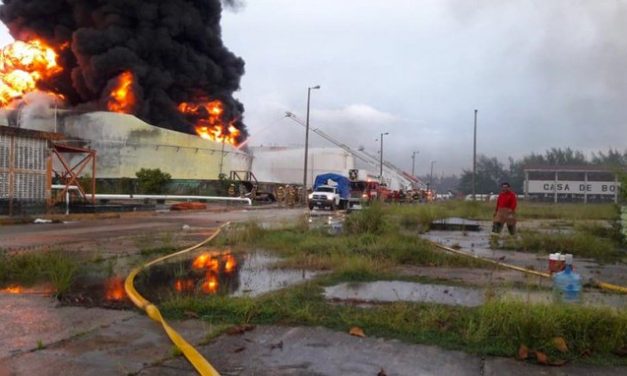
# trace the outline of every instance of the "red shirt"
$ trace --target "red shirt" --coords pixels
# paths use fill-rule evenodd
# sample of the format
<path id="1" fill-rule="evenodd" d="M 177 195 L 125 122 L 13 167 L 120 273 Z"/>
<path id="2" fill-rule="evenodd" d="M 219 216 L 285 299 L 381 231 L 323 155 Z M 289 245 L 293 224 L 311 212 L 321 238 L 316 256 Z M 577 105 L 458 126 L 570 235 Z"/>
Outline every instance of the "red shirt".
<path id="1" fill-rule="evenodd" d="M 513 212 L 516 208 L 517 204 L 517 198 L 515 193 L 511 191 L 506 191 L 500 193 L 497 200 L 497 204 L 496 208 L 497 210 L 501 208 L 508 208 L 512 210 Z"/>

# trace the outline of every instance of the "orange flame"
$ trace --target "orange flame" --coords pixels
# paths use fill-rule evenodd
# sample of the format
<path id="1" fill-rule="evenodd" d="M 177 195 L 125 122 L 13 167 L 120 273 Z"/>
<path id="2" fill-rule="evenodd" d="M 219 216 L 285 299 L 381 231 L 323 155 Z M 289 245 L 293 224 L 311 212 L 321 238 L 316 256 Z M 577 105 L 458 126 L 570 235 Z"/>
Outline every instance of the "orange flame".
<path id="1" fill-rule="evenodd" d="M 124 280 L 120 277 L 113 277 L 105 281 L 105 299 L 112 301 L 121 301 L 126 297 L 126 293 L 124 287 Z"/>
<path id="2" fill-rule="evenodd" d="M 223 266 L 223 271 L 227 273 L 233 272 L 237 266 L 237 261 L 235 257 L 229 252 L 224 253 L 220 254 L 206 252 L 201 254 L 194 259 L 192 263 L 192 268 L 197 270 L 204 269 L 211 272 L 215 273 L 219 273 L 221 263 Z"/>
<path id="3" fill-rule="evenodd" d="M 192 265 L 193 269 L 206 269 L 217 273 L 219 270 L 219 261 L 210 254 L 208 253 L 203 253 L 194 259 Z"/>
<path id="4" fill-rule="evenodd" d="M 218 289 L 219 283 L 218 277 L 213 273 L 209 271 L 206 275 L 206 277 L 201 286 L 201 288 L 203 292 L 208 294 L 212 294 L 216 293 Z"/>
<path id="5" fill-rule="evenodd" d="M 192 116 L 195 118 L 200 118 L 195 125 L 195 129 L 197 133 L 201 138 L 222 143 L 222 142 L 233 145 L 237 145 L 239 135 L 241 134 L 240 130 L 235 127 L 232 122 L 227 125 L 223 122 L 222 117 L 224 110 L 223 102 L 216 100 L 207 102 L 193 103 L 184 102 L 179 104 L 178 109 L 181 113 Z"/>
<path id="6" fill-rule="evenodd" d="M 125 71 L 116 78 L 116 86 L 110 93 L 110 97 L 107 103 L 108 110 L 112 112 L 123 113 L 132 113 L 136 103 L 136 97 L 132 87 L 134 79 L 133 73 L 129 71 Z"/>
<path id="7" fill-rule="evenodd" d="M 12 285 L 0 290 L 0 292 L 3 292 L 11 294 L 20 294 L 23 292 L 23 288 L 20 286 L 16 285 Z"/>
<path id="8" fill-rule="evenodd" d="M 177 279 L 175 282 L 174 287 L 177 292 L 189 292 L 194 291 L 195 287 L 195 283 L 194 280 L 190 279 Z"/>
<path id="9" fill-rule="evenodd" d="M 237 262 L 235 258 L 232 254 L 225 254 L 224 256 L 223 254 L 224 266 L 224 272 L 227 273 L 232 273 L 235 269 L 237 266 Z"/>
<path id="10" fill-rule="evenodd" d="M 38 82 L 49 78 L 61 72 L 63 68 L 57 64 L 57 54 L 54 49 L 41 40 L 37 39 L 26 42 L 20 41 L 14 42 L 4 47 L 0 52 L 0 107 L 5 107 L 10 104 L 13 100 L 17 99 L 28 93 L 36 90 Z"/>

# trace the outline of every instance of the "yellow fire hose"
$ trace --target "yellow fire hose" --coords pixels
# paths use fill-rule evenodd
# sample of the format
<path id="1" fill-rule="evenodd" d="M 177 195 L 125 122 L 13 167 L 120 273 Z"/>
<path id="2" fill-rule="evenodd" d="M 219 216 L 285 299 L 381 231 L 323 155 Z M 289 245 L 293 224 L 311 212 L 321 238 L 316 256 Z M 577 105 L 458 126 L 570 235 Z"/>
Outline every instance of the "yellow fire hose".
<path id="1" fill-rule="evenodd" d="M 454 249 L 432 241 L 430 242 L 436 247 L 455 254 L 468 257 L 476 258 L 486 262 L 506 268 L 547 278 L 551 278 L 550 273 L 541 272 L 505 263 L 490 259 L 477 256 L 464 251 Z M 610 291 L 627 294 L 627 288 L 622 286 L 612 284 L 592 279 L 591 281 L 597 288 Z"/>
<path id="2" fill-rule="evenodd" d="M 200 375 L 207 376 L 219 376 L 219 374 L 211 364 L 191 345 L 175 330 L 171 327 L 163 317 L 157 307 L 138 293 L 134 286 L 134 280 L 139 272 L 155 264 L 176 256 L 178 256 L 195 250 L 207 244 L 217 237 L 224 227 L 230 225 L 229 221 L 216 230 L 211 236 L 199 243 L 193 246 L 166 256 L 160 257 L 132 270 L 125 281 L 125 289 L 128 296 L 137 307 L 145 311 L 151 319 L 161 324 L 166 333 L 172 341 L 194 367 Z"/>

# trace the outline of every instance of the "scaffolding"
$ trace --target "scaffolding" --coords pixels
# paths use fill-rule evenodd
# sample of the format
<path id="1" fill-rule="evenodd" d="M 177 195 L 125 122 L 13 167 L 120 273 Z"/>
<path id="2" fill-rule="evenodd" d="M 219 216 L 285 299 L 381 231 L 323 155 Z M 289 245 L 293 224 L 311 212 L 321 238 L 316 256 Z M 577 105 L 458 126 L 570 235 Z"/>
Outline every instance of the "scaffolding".
<path id="1" fill-rule="evenodd" d="M 56 195 L 51 195 L 50 207 L 67 200 L 67 196 L 72 192 L 76 192 L 81 200 L 95 205 L 96 197 L 96 150 L 61 144 L 54 144 L 52 152 L 52 171 L 54 175 L 55 184 L 63 186 Z M 91 164 L 91 174 L 88 182 L 80 178 L 85 168 Z M 86 191 L 84 185 L 89 185 L 90 189 L 90 195 Z M 70 154 L 74 158 L 66 158 L 63 154 Z"/>

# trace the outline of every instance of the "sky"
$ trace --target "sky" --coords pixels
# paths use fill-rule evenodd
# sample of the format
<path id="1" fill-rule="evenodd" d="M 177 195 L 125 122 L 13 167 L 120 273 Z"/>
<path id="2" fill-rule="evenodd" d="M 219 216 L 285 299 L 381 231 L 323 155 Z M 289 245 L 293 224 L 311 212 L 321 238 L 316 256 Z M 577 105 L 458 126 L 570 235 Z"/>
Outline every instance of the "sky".
<path id="1" fill-rule="evenodd" d="M 415 170 L 417 175 L 427 175 L 433 163 L 435 175 L 459 173 L 472 168 L 474 109 L 478 110 L 477 153 L 498 157 L 503 161 L 556 147 L 569 147 L 589 153 L 610 148 L 626 150 L 627 141 L 627 1 L 611 0 L 241 0 L 242 6 L 223 12 L 223 43 L 246 62 L 246 73 L 236 94 L 246 109 L 244 120 L 250 132 L 249 145 L 304 146 L 304 128 L 283 116 L 288 110 L 305 119 L 308 87 L 320 85 L 320 90 L 312 90 L 310 124 L 353 148 L 363 147 L 372 154 L 378 154 L 380 133 L 384 133 L 384 158 L 411 173 L 413 152 L 417 152 Z M 334 146 L 313 133 L 310 138 L 312 146 Z M 0 29 L 0 44 L 8 43 L 11 39 L 3 25 Z"/>
<path id="2" fill-rule="evenodd" d="M 570 147 L 587 152 L 627 147 L 627 2 L 616 0 L 341 0 L 247 0 L 243 6 L 223 14 L 223 38 L 226 46 L 246 61 L 246 73 L 237 96 L 246 106 L 245 121 L 251 133 L 250 145 L 304 145 L 304 128 L 283 116 L 286 110 L 305 118 L 308 86 L 321 85 L 321 90 L 312 90 L 310 124 L 353 147 L 362 146 L 373 154 L 379 153 L 379 133 L 390 132 L 384 138 L 384 158 L 411 172 L 413 152 L 417 150 L 415 174 L 428 174 L 433 160 L 435 175 L 457 173 L 472 168 L 474 109 L 478 110 L 477 152 L 504 160 L 509 156 L 516 158 L 535 152 L 541 153 L 552 147 Z M 315 146 L 333 146 L 314 134 L 310 139 Z"/>

